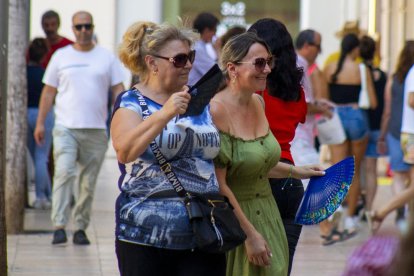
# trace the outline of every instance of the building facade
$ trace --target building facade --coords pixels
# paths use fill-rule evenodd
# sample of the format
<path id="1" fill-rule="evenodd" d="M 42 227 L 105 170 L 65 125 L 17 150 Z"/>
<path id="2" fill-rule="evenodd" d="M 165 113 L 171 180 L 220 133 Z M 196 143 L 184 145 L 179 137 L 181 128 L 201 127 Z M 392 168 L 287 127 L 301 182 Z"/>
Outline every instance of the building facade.
<path id="1" fill-rule="evenodd" d="M 406 40 L 410 40 L 414 39 L 414 18 L 409 15 L 414 13 L 414 1 L 408 0 L 305 0 L 301 0 L 300 7 L 301 7 L 300 24 L 300 29 L 312 28 L 322 33 L 323 37 L 323 51 L 318 60 L 318 64 L 322 64 L 324 59 L 332 52 L 339 50 L 340 44 L 340 40 L 335 37 L 335 33 L 342 28 L 343 24 L 347 21 L 359 21 L 359 27 L 369 35 L 379 40 L 381 67 L 388 72 L 394 72 L 398 56 Z"/>
<path id="2" fill-rule="evenodd" d="M 176 23 L 180 21 L 189 26 L 196 14 L 202 11 L 209 11 L 216 15 L 222 22 L 218 30 L 218 34 L 224 32 L 226 28 L 232 25 L 249 25 L 259 18 L 272 17 L 285 23 L 294 38 L 300 29 L 312 28 L 322 33 L 323 37 L 322 47 L 323 51 L 318 59 L 319 65 L 332 52 L 339 50 L 340 40 L 334 35 L 343 25 L 347 21 L 358 21 L 360 28 L 364 30 L 369 34 L 380 39 L 380 47 L 381 65 L 385 70 L 393 71 L 399 53 L 407 39 L 414 39 L 414 18 L 408 15 L 414 13 L 414 1 L 408 0 L 297 0 L 290 1 L 278 0 L 229 0 L 225 1 L 221 0 L 198 1 L 190 0 L 67 0 L 31 0 L 30 38 L 44 35 L 41 28 L 40 21 L 41 15 L 48 9 L 55 9 L 61 15 L 61 26 L 60 33 L 70 38 L 74 39 L 71 29 L 71 17 L 77 10 L 87 10 L 93 14 L 95 22 L 95 32 L 97 36 L 98 43 L 107 48 L 115 51 L 125 31 L 130 24 L 139 20 L 147 20 L 157 22 L 166 21 Z"/>

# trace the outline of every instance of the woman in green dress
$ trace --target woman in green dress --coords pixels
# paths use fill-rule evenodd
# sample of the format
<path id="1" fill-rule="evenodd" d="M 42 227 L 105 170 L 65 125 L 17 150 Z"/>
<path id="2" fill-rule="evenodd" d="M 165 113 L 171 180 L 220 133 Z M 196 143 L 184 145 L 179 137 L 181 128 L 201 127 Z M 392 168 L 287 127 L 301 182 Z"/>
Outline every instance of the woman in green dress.
<path id="1" fill-rule="evenodd" d="M 246 243 L 227 253 L 227 275 L 241 276 L 255 275 L 287 275 L 289 258 L 287 241 L 282 221 L 268 181 L 269 176 L 277 178 L 285 177 L 306 178 L 312 176 L 325 174 L 315 166 L 294 167 L 283 163 L 278 163 L 280 155 L 280 147 L 277 141 L 269 130 L 269 125 L 265 116 L 262 98 L 255 91 L 265 90 L 267 77 L 273 65 L 273 59 L 265 42 L 252 32 L 248 32 L 232 38 L 223 48 L 221 64 L 225 74 L 227 86 L 212 99 L 210 109 L 213 120 L 220 132 L 221 143 L 219 156 L 215 159 L 216 173 L 220 186 L 221 193 L 227 196 L 234 207 L 235 212 L 247 236 Z"/>

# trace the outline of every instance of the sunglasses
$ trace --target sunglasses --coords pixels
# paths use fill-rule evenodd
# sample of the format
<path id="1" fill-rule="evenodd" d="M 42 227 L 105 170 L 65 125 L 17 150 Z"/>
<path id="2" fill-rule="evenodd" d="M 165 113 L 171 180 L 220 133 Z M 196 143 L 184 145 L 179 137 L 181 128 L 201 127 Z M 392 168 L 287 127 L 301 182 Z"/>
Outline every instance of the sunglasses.
<path id="1" fill-rule="evenodd" d="M 87 24 L 80 24 L 74 25 L 74 27 L 77 31 L 81 31 L 83 27 L 84 28 L 86 29 L 84 30 L 91 30 L 93 28 L 93 24 L 89 23 Z"/>
<path id="2" fill-rule="evenodd" d="M 177 55 L 173 57 L 167 57 L 156 55 L 152 55 L 155 57 L 167 60 L 175 66 L 173 67 L 180 68 L 184 68 L 189 60 L 191 64 L 194 62 L 195 56 L 195 50 L 193 50 L 186 54 L 182 53 Z"/>
<path id="3" fill-rule="evenodd" d="M 251 64 L 255 66 L 256 71 L 261 72 L 263 72 L 266 66 L 266 64 L 271 68 L 273 68 L 274 64 L 274 60 L 272 56 L 271 56 L 267 58 L 257 58 L 252 62 L 244 62 L 240 61 L 235 63 L 240 64 Z"/>

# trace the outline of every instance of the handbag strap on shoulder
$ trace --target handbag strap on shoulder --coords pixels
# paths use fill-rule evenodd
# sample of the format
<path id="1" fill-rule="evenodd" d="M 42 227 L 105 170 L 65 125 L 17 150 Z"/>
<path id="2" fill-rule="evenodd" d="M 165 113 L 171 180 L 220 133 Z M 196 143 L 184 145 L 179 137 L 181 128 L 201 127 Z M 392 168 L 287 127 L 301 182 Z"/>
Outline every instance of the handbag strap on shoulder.
<path id="1" fill-rule="evenodd" d="M 367 68 L 365 64 L 364 63 L 360 63 L 359 66 L 361 82 L 361 90 L 363 90 L 367 91 Z"/>
<path id="2" fill-rule="evenodd" d="M 164 173 L 178 195 L 180 197 L 190 197 L 190 195 L 185 189 L 174 172 L 172 171 L 172 167 L 160 150 L 154 139 L 150 144 L 150 148 L 154 155 L 161 169 Z M 145 99 L 141 93 L 136 89 L 140 108 L 141 106 L 142 112 L 143 120 L 145 120 L 152 114 L 148 108 L 147 103 Z"/>

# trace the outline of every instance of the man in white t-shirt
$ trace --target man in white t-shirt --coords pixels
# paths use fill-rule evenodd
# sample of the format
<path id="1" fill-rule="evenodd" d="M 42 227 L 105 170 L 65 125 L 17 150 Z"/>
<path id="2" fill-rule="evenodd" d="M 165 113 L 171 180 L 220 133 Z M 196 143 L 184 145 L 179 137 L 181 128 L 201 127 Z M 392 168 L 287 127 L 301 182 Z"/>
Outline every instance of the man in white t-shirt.
<path id="1" fill-rule="evenodd" d="M 97 177 L 104 158 L 107 147 L 106 120 L 108 115 L 107 106 L 109 89 L 113 92 L 113 100 L 124 88 L 122 83 L 124 79 L 123 70 L 117 58 L 109 51 L 93 43 L 93 32 L 94 28 L 92 15 L 84 10 L 74 14 L 72 18 L 72 29 L 76 38 L 76 42 L 60 49 L 55 52 L 46 70 L 43 80 L 45 85 L 42 91 L 37 122 L 34 135 L 37 143 L 42 145 L 44 137 L 44 123 L 46 115 L 55 101 L 55 126 L 53 132 L 54 159 L 55 165 L 52 198 L 52 207 L 51 218 L 55 229 L 52 244 L 61 244 L 67 241 L 65 229 L 70 217 L 70 204 L 73 187 L 79 174 L 79 193 L 73 211 L 75 230 L 73 237 L 73 243 L 80 245 L 91 244 L 85 232 L 89 224 L 93 197 Z"/>

